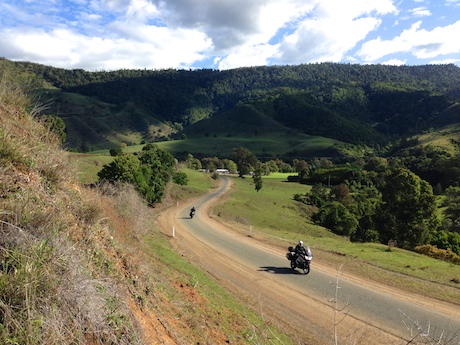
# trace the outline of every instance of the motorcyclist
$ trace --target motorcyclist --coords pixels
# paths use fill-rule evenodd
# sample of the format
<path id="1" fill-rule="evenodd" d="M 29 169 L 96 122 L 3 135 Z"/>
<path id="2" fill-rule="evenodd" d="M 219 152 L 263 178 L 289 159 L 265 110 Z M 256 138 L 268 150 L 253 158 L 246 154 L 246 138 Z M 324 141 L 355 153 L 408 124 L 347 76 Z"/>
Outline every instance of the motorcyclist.
<path id="1" fill-rule="evenodd" d="M 308 249 L 304 246 L 303 241 L 302 242 L 301 239 L 295 247 L 295 255 L 296 255 L 295 259 L 296 263 L 303 262 L 301 261 L 305 260 L 305 257 L 309 256 Z M 300 260 L 298 259 L 301 258 Z"/>
<path id="2" fill-rule="evenodd" d="M 295 249 L 295 253 L 298 255 L 303 254 L 307 255 L 307 248 L 304 246 L 303 241 L 300 240 L 296 246 Z"/>
<path id="3" fill-rule="evenodd" d="M 308 274 L 310 271 L 310 263 L 312 259 L 312 256 L 310 248 L 304 246 L 303 241 L 300 240 L 295 247 L 288 247 L 289 252 L 286 255 L 287 259 L 291 261 L 291 269 L 299 268 L 303 269 L 305 274 Z"/>
<path id="4" fill-rule="evenodd" d="M 195 213 L 195 207 L 193 206 L 190 210 L 190 216 L 192 219 Z"/>

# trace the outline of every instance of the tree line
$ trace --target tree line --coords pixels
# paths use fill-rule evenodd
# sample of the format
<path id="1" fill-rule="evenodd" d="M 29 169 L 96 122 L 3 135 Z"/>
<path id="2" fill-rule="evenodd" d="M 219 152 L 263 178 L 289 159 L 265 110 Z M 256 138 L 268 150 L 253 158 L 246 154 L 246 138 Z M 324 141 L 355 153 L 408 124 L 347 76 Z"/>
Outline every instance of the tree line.
<path id="1" fill-rule="evenodd" d="M 304 195 L 295 194 L 294 199 L 312 206 L 316 210 L 313 214 L 312 221 L 329 229 L 336 234 L 348 237 L 353 241 L 360 242 L 397 243 L 398 247 L 413 250 L 427 252 L 427 244 L 433 253 L 443 249 L 449 259 L 455 258 L 456 263 L 460 263 L 460 248 L 460 178 L 458 168 L 452 168 L 450 174 L 456 173 L 457 179 L 443 191 L 439 189 L 437 194 L 431 184 L 405 166 L 403 160 L 379 157 L 372 157 L 367 160 L 359 159 L 351 163 L 335 164 L 325 159 L 320 165 L 306 164 L 291 181 L 313 184 L 312 190 Z M 444 167 L 449 170 L 447 163 Z"/>

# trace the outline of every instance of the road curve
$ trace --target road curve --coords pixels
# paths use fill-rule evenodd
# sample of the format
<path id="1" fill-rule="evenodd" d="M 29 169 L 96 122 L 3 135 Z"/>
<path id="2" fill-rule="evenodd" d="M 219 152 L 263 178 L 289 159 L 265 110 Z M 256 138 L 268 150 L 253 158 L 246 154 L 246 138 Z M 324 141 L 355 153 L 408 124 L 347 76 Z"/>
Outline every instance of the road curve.
<path id="1" fill-rule="evenodd" d="M 268 245 L 231 229 L 227 226 L 218 222 L 211 215 L 210 206 L 226 194 L 231 184 L 231 178 L 221 177 L 222 183 L 217 190 L 190 203 L 176 207 L 161 215 L 159 223 L 162 231 L 175 235 L 172 241 L 183 254 L 187 255 L 243 299 L 254 306 L 260 312 L 269 316 L 271 321 L 291 333 L 299 343 L 330 343 L 335 334 L 342 340 L 375 344 L 405 343 L 414 335 L 419 333 L 415 325 L 419 325 L 434 338 L 447 337 L 453 338 L 449 344 L 460 344 L 460 311 L 456 312 L 449 308 L 445 309 L 436 308 L 437 302 L 415 296 L 409 298 L 404 294 L 390 293 L 360 281 L 354 281 L 335 272 L 324 270 L 313 261 L 310 274 L 305 275 L 298 271 L 292 271 L 289 267 L 289 262 L 285 257 L 285 251 Z M 189 219 L 189 210 L 192 204 L 197 210 L 196 217 Z"/>

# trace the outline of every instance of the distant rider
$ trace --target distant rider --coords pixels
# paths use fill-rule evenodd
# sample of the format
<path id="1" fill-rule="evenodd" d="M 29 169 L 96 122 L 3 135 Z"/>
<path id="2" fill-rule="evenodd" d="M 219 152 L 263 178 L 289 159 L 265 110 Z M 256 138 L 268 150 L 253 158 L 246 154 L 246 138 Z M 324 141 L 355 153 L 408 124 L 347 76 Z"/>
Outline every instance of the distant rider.
<path id="1" fill-rule="evenodd" d="M 195 213 L 195 207 L 192 207 L 190 211 L 190 216 L 192 219 Z"/>

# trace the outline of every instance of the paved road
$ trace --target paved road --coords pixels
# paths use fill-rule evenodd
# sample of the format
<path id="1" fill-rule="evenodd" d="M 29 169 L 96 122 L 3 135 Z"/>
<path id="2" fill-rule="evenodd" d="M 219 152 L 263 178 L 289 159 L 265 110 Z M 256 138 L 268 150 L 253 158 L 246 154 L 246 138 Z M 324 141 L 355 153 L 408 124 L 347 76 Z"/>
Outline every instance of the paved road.
<path id="1" fill-rule="evenodd" d="M 430 334 L 437 338 L 443 333 L 455 339 L 448 344 L 460 344 L 460 320 L 457 315 L 447 315 L 434 310 L 421 301 L 409 302 L 402 298 L 369 288 L 361 284 L 339 278 L 337 286 L 337 277 L 317 269 L 313 260 L 311 272 L 307 275 L 292 271 L 289 267 L 289 262 L 285 257 L 285 252 L 277 252 L 268 250 L 246 236 L 241 236 L 220 230 L 216 226 L 209 222 L 209 215 L 198 212 L 192 220 L 188 217 L 189 206 L 182 208 L 177 215 L 177 221 L 183 231 L 187 231 L 207 247 L 239 265 L 241 276 L 240 282 L 232 282 L 244 290 L 249 278 L 289 287 L 293 291 L 324 304 L 331 304 L 327 301 L 333 298 L 338 290 L 338 299 L 340 308 L 347 305 L 348 318 L 359 320 L 395 335 L 408 339 L 409 333 L 404 323 L 410 323 L 408 318 L 417 322 L 425 331 L 429 329 Z M 203 208 L 222 194 L 227 187 L 229 182 L 228 178 L 223 177 L 223 185 L 216 191 L 194 202 L 194 206 L 199 210 Z M 270 299 L 270 295 L 265 298 Z"/>

